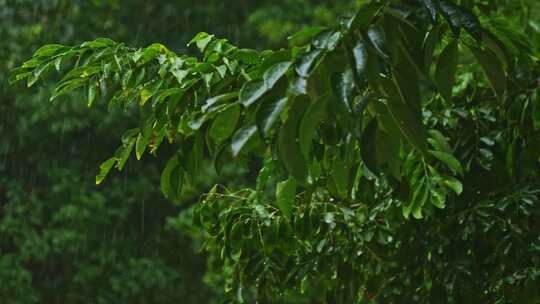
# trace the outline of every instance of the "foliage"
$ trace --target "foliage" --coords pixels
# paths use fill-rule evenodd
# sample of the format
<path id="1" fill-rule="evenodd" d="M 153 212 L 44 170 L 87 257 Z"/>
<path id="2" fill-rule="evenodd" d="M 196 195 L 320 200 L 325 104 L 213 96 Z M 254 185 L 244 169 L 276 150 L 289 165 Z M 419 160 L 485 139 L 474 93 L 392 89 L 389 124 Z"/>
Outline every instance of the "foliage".
<path id="1" fill-rule="evenodd" d="M 213 261 L 222 261 L 226 290 L 239 302 L 274 302 L 283 294 L 310 293 L 322 303 L 537 303 L 540 268 L 539 217 L 540 116 L 538 48 L 515 28 L 517 23 L 499 22 L 505 12 L 485 1 L 419 1 L 372 1 L 362 6 L 352 17 L 342 19 L 336 27 L 307 28 L 293 36 L 291 49 L 257 51 L 239 48 L 208 33 L 200 33 L 189 42 L 200 51 L 200 56 L 179 55 L 157 42 L 145 48 L 133 48 L 103 37 L 74 46 L 46 45 L 37 50 L 32 58 L 13 71 L 12 81 L 25 80 L 29 87 L 55 69 L 65 74 L 52 92 L 52 100 L 78 89 L 85 90 L 88 106 L 105 101 L 110 109 L 139 107 L 142 117 L 139 127 L 126 131 L 114 156 L 102 164 L 95 183 L 100 183 L 114 166 L 121 170 L 132 153 L 139 159 L 146 152 L 153 154 L 167 146 L 169 159 L 161 175 L 161 191 L 172 201 L 181 200 L 183 188 L 193 186 L 205 159 L 212 159 L 218 174 L 228 162 L 260 172 L 251 187 L 239 190 L 215 186 L 195 208 L 195 219 L 207 235 L 205 246 Z"/>
<path id="2" fill-rule="evenodd" d="M 206 183 L 219 179 L 213 174 L 207 174 L 195 189 L 186 192 L 181 206 L 168 204 L 159 194 L 159 188 L 147 186 L 159 183 L 161 160 L 127 164 L 125 174 L 108 180 L 106 187 L 96 188 L 93 184 L 95 169 L 91 166 L 106 156 L 117 144 L 119 132 L 139 120 L 136 111 L 110 113 L 104 118 L 105 109 L 95 108 L 88 114 L 81 94 L 73 94 L 74 102 L 47 104 L 49 83 L 41 82 L 43 89 L 31 91 L 8 87 L 6 72 L 0 76 L 0 248 L 0 295 L 3 303 L 90 302 L 94 303 L 171 301 L 180 299 L 186 303 L 199 303 L 219 299 L 219 292 L 202 282 L 206 267 L 205 255 L 195 255 L 199 250 L 198 234 L 185 230 L 185 218 L 192 211 L 188 207 L 197 198 L 196 193 L 207 189 Z M 146 44 L 151 37 L 164 40 L 178 48 L 185 48 L 176 37 L 189 37 L 193 32 L 209 29 L 231 36 L 232 29 L 209 23 L 201 17 L 211 14 L 222 15 L 223 11 L 201 5 L 194 7 L 189 14 L 180 8 L 190 3 L 175 1 L 131 1 L 127 4 L 116 1 L 49 1 L 9 0 L 0 2 L 0 35 L 3 39 L 0 55 L 0 70 L 7 71 L 30 55 L 30 50 L 49 42 L 76 43 L 104 34 L 135 44 Z M 243 21 L 231 13 L 231 28 L 237 29 Z M 161 4 L 167 7 L 168 15 L 164 18 Z M 138 20 L 147 20 L 143 26 Z M 226 175 L 229 180 L 236 178 Z"/>

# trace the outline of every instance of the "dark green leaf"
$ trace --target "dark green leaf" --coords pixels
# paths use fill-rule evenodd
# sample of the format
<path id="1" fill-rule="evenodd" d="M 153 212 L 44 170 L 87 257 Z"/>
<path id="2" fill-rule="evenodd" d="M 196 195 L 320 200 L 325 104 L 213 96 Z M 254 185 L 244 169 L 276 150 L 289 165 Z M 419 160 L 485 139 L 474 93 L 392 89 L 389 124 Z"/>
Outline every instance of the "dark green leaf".
<path id="1" fill-rule="evenodd" d="M 317 129 L 321 121 L 326 113 L 326 109 L 327 99 L 322 98 L 310 104 L 303 117 L 300 123 L 299 132 L 299 143 L 303 154 L 306 159 L 310 159 L 308 158 L 311 148 L 312 142 L 317 134 Z"/>
<path id="2" fill-rule="evenodd" d="M 437 0 L 421 0 L 422 2 L 429 12 L 433 22 L 436 22 L 439 8 L 439 1 Z"/>
<path id="3" fill-rule="evenodd" d="M 460 162 L 451 154 L 444 152 L 432 150 L 429 150 L 429 153 L 439 160 L 445 164 L 454 172 L 459 174 L 463 176 L 463 169 Z"/>
<path id="4" fill-rule="evenodd" d="M 289 109 L 287 119 L 280 129 L 278 140 L 278 150 L 280 159 L 289 173 L 299 182 L 302 184 L 306 183 L 308 174 L 307 165 L 298 142 L 298 132 L 300 121 L 309 103 L 308 99 L 302 96 L 295 98 L 293 105 Z"/>
<path id="5" fill-rule="evenodd" d="M 260 62 L 260 58 L 259 53 L 254 50 L 248 49 L 237 49 L 232 56 L 232 58 L 236 59 L 242 62 L 244 62 L 250 64 L 257 64 Z"/>
<path id="6" fill-rule="evenodd" d="M 152 124 L 154 122 L 153 119 L 148 119 L 144 125 L 141 133 L 138 134 L 135 147 L 136 157 L 139 161 L 141 159 L 142 155 L 146 149 L 151 139 L 153 131 Z"/>
<path id="7" fill-rule="evenodd" d="M 295 69 L 299 76 L 304 77 L 308 77 L 312 70 L 313 70 L 315 62 L 319 58 L 322 53 L 322 51 L 318 49 L 313 49 L 307 53 L 303 54 L 297 61 Z"/>
<path id="8" fill-rule="evenodd" d="M 452 153 L 452 150 L 445 136 L 440 132 L 437 130 L 433 129 L 428 131 L 430 138 L 428 138 L 429 143 L 438 151 L 443 152 L 450 154 Z"/>
<path id="9" fill-rule="evenodd" d="M 479 21 L 477 17 L 466 9 L 450 1 L 441 0 L 439 5 L 441 10 L 440 10 L 443 15 L 450 24 L 451 28 L 455 35 L 459 35 L 460 29 L 463 28 L 472 36 L 479 41 L 481 38 L 482 29 Z"/>
<path id="10" fill-rule="evenodd" d="M 458 60 L 458 44 L 457 40 L 454 40 L 444 48 L 438 59 L 437 64 L 435 77 L 435 81 L 437 85 L 439 91 L 441 95 L 446 101 L 450 102 L 452 97 L 452 91 L 455 81 L 455 76 L 457 68 Z"/>
<path id="11" fill-rule="evenodd" d="M 362 30 L 366 29 L 371 23 L 373 19 L 377 16 L 382 7 L 383 7 L 381 3 L 373 2 L 375 1 L 370 1 L 369 3 L 360 7 L 357 12 L 351 20 L 349 24 L 349 29 L 352 30 L 358 30 L 356 29 Z"/>
<path id="12" fill-rule="evenodd" d="M 385 34 L 382 28 L 378 25 L 373 25 L 368 29 L 367 33 L 368 37 L 378 54 L 384 58 L 388 58 L 389 57 L 387 48 L 386 43 L 386 39 Z"/>
<path id="13" fill-rule="evenodd" d="M 285 98 L 269 98 L 263 101 L 257 111 L 256 116 L 257 124 L 259 129 L 264 136 L 268 136 L 269 132 L 272 128 L 279 118 L 284 109 L 288 102 L 288 98 L 284 97 Z"/>
<path id="14" fill-rule="evenodd" d="M 277 183 L 276 188 L 276 201 L 277 205 L 282 213 L 286 218 L 290 218 L 293 204 L 294 204 L 296 192 L 296 182 L 293 178 L 289 177 L 287 180 Z"/>
<path id="15" fill-rule="evenodd" d="M 233 157 L 237 157 L 248 142 L 256 133 L 257 131 L 257 127 L 253 125 L 251 126 L 247 126 L 240 129 L 236 132 L 232 139 L 231 145 L 231 149 Z"/>
<path id="16" fill-rule="evenodd" d="M 219 112 L 216 117 L 211 126 L 209 132 L 209 136 L 215 141 L 216 145 L 220 145 L 224 141 L 230 136 L 231 136 L 236 128 L 237 123 L 240 117 L 241 110 L 239 104 L 233 104 L 228 106 Z"/>
<path id="17" fill-rule="evenodd" d="M 352 51 L 353 56 L 355 65 L 355 71 L 359 79 L 365 77 L 367 65 L 368 57 L 367 49 L 365 43 L 362 41 L 358 41 L 358 42 Z"/>
<path id="18" fill-rule="evenodd" d="M 239 99 L 242 104 L 247 107 L 254 103 L 267 92 L 267 88 L 263 80 L 253 80 L 252 81 L 246 82 L 243 86 L 241 90 L 239 95 Z"/>
<path id="19" fill-rule="evenodd" d="M 540 99 L 538 96 L 533 100 L 532 113 L 533 126 L 536 131 L 540 130 Z"/>
<path id="20" fill-rule="evenodd" d="M 495 54 L 491 51 L 487 50 L 483 50 L 479 48 L 473 46 L 469 46 L 474 56 L 478 62 L 481 66 L 487 77 L 492 88 L 499 100 L 502 100 L 507 87 L 506 82 L 506 78 L 504 70 L 501 63 Z"/>
<path id="21" fill-rule="evenodd" d="M 291 44 L 295 45 L 299 45 L 305 43 L 310 39 L 321 32 L 327 29 L 326 27 L 315 26 L 313 27 L 309 27 L 305 28 L 298 32 L 292 35 L 287 38 L 290 42 Z"/>
<path id="22" fill-rule="evenodd" d="M 347 112 L 351 112 L 352 110 L 351 106 L 352 102 L 352 93 L 354 89 L 354 84 L 352 72 L 349 68 L 345 72 L 337 74 L 332 74 L 331 81 L 332 87 L 334 94 L 340 103 L 343 105 Z"/>
<path id="23" fill-rule="evenodd" d="M 426 74 L 429 73 L 430 67 L 432 63 L 433 55 L 437 45 L 441 38 L 443 30 L 441 25 L 437 25 L 432 28 L 428 33 L 425 39 L 423 44 L 424 64 L 424 70 Z"/>
<path id="24" fill-rule="evenodd" d="M 264 83 L 269 91 L 275 84 L 288 70 L 291 65 L 291 61 L 283 61 L 285 62 L 280 62 L 273 65 L 264 72 L 263 77 Z"/>
<path id="25" fill-rule="evenodd" d="M 165 197 L 170 200 L 173 201 L 177 200 L 178 197 L 181 192 L 182 184 L 182 172 L 180 164 L 177 156 L 173 156 L 167 163 L 166 166 L 161 175 L 160 183 L 161 185 L 161 190 Z"/>
<path id="26" fill-rule="evenodd" d="M 366 70 L 366 77 L 369 84 L 372 89 L 377 90 L 379 89 L 380 85 L 380 80 L 381 68 L 379 63 L 379 59 L 372 47 L 367 47 L 368 53 L 367 51 L 368 56 Z"/>
<path id="27" fill-rule="evenodd" d="M 442 14 L 449 24 L 451 29 L 453 33 L 457 36 L 460 34 L 461 26 L 462 26 L 459 8 L 457 5 L 451 2 L 446 1 L 442 0 L 439 4 L 441 14 Z"/>
<path id="28" fill-rule="evenodd" d="M 334 50 L 341 38 L 341 32 L 337 31 L 325 31 L 316 36 L 313 41 L 312 44 L 315 48 L 330 51 Z"/>
<path id="29" fill-rule="evenodd" d="M 395 83 L 392 79 L 382 78 L 383 87 L 388 98 L 387 102 L 387 106 L 391 115 L 399 129 L 406 139 L 414 146 L 422 152 L 427 150 L 427 133 L 421 120 L 419 115 L 414 113 L 411 109 L 404 101 Z"/>
<path id="30" fill-rule="evenodd" d="M 508 52 L 507 48 L 501 40 L 497 36 L 486 30 L 482 30 L 482 41 L 484 45 L 485 45 L 493 52 L 497 55 L 498 59 L 502 62 L 505 67 L 510 67 L 512 64 L 512 59 Z"/>
<path id="31" fill-rule="evenodd" d="M 349 181 L 350 169 L 342 158 L 336 153 L 333 163 L 331 173 L 332 178 L 335 184 L 337 192 L 341 198 L 345 199 L 348 197 L 349 187 Z"/>
<path id="32" fill-rule="evenodd" d="M 201 110 L 204 114 L 204 112 L 208 112 L 212 107 L 228 102 L 237 98 L 239 93 L 235 92 L 230 92 L 232 93 L 227 93 L 215 96 L 207 100 L 203 106 L 202 105 Z"/>

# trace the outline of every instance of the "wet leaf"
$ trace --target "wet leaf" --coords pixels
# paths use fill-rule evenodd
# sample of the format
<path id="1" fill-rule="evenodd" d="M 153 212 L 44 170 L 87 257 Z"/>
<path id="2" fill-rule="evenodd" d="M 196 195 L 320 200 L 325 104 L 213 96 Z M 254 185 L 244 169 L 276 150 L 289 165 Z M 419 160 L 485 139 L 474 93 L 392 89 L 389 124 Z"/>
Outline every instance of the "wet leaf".
<path id="1" fill-rule="evenodd" d="M 287 179 L 287 180 L 277 183 L 276 188 L 276 202 L 278 207 L 283 214 L 286 218 L 290 218 L 293 204 L 294 204 L 296 192 L 296 181 L 292 178 Z"/>
<path id="2" fill-rule="evenodd" d="M 452 96 L 452 91 L 455 81 L 455 76 L 457 68 L 458 60 L 458 45 L 457 40 L 454 40 L 444 48 L 437 61 L 435 80 L 439 91 L 441 95 L 446 101 L 451 102 Z"/>

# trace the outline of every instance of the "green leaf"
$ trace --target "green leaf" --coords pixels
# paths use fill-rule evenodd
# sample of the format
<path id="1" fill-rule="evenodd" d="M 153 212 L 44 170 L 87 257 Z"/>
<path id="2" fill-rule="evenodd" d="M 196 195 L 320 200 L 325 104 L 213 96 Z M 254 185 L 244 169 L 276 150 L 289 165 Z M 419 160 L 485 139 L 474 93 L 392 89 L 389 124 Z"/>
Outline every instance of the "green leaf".
<path id="1" fill-rule="evenodd" d="M 440 23 L 439 25 L 433 27 L 427 34 L 423 43 L 424 66 L 424 70 L 427 75 L 429 73 L 433 58 L 433 55 L 437 45 L 440 41 L 443 33 L 443 28 Z"/>
<path id="2" fill-rule="evenodd" d="M 355 71 L 357 75 L 357 77 L 361 79 L 361 78 L 365 77 L 368 61 L 368 57 L 367 48 L 364 42 L 362 41 L 358 41 L 354 48 L 352 50 L 353 57 L 355 65 Z"/>
<path id="3" fill-rule="evenodd" d="M 353 75 L 350 69 L 347 69 L 344 73 L 333 74 L 331 77 L 331 83 L 334 94 L 343 107 L 344 107 L 345 111 L 350 113 L 352 110 L 351 106 L 352 102 L 352 93 L 354 89 Z"/>
<path id="4" fill-rule="evenodd" d="M 300 123 L 299 132 L 299 143 L 303 154 L 306 159 L 310 159 L 308 157 L 310 152 L 313 140 L 317 134 L 317 130 L 320 123 L 323 118 L 326 114 L 326 110 L 327 98 L 322 98 L 310 104 L 303 117 Z"/>
<path id="5" fill-rule="evenodd" d="M 379 63 L 379 59 L 372 47 L 371 46 L 367 48 L 367 56 L 368 54 L 366 69 L 366 76 L 368 83 L 373 90 L 378 90 L 380 87 L 380 78 L 381 68 Z"/>
<path id="6" fill-rule="evenodd" d="M 458 159 L 455 158 L 452 154 L 444 152 L 432 150 L 429 150 L 429 153 L 442 162 L 448 166 L 452 171 L 461 175 L 462 177 L 464 173 L 462 166 Z"/>
<path id="7" fill-rule="evenodd" d="M 263 77 L 264 83 L 269 91 L 275 84 L 288 70 L 291 65 L 291 61 L 283 61 L 285 62 L 280 62 L 273 65 L 264 72 Z"/>
<path id="8" fill-rule="evenodd" d="M 173 201 L 177 200 L 181 192 L 182 184 L 182 172 L 180 164 L 177 156 L 172 156 L 169 160 L 166 165 L 166 166 L 161 175 L 160 183 L 161 185 L 161 190 L 165 197 L 170 200 Z"/>
<path id="9" fill-rule="evenodd" d="M 439 1 L 437 0 L 421 0 L 425 7 L 426 7 L 430 14 L 430 16 L 433 22 L 436 22 L 439 8 Z"/>
<path id="10" fill-rule="evenodd" d="M 186 170 L 186 178 L 193 183 L 198 175 L 200 174 L 203 163 L 204 151 L 204 137 L 203 132 L 196 134 L 192 144 L 189 148 L 184 151 L 185 156 L 187 153 L 187 158 L 179 159 L 182 165 Z"/>
<path id="11" fill-rule="evenodd" d="M 455 178 L 451 177 L 443 177 L 442 180 L 443 185 L 454 191 L 457 195 L 461 194 L 463 190 L 463 187 L 460 181 Z"/>
<path id="12" fill-rule="evenodd" d="M 372 119 L 363 131 L 361 139 L 361 148 L 360 150 L 362 159 L 369 170 L 374 172 L 378 172 L 379 167 L 377 164 L 377 135 L 378 123 L 377 119 Z"/>
<path id="13" fill-rule="evenodd" d="M 224 166 L 225 164 L 230 163 L 233 161 L 229 147 L 231 146 L 226 144 L 225 144 L 218 148 L 218 149 L 214 156 L 213 162 L 215 171 L 219 174 Z"/>
<path id="14" fill-rule="evenodd" d="M 37 82 L 42 75 L 48 72 L 46 71 L 52 68 L 52 63 L 46 63 L 48 64 L 44 64 L 35 69 L 33 73 L 29 76 L 27 82 L 27 86 L 30 87 Z"/>
<path id="15" fill-rule="evenodd" d="M 507 87 L 506 82 L 506 78 L 504 70 L 500 61 L 497 57 L 492 51 L 488 50 L 483 50 L 474 46 L 468 45 L 472 52 L 474 56 L 482 68 L 485 73 L 492 88 L 499 100 L 502 100 Z"/>
<path id="16" fill-rule="evenodd" d="M 417 184 L 416 188 L 413 193 L 413 195 L 411 201 L 411 212 L 414 218 L 417 219 L 423 219 L 422 208 L 427 200 L 429 193 L 427 186 L 423 181 L 422 181 Z"/>
<path id="17" fill-rule="evenodd" d="M 122 148 L 120 148 L 116 156 L 117 156 L 118 161 L 117 166 L 118 170 L 122 170 L 125 165 L 125 164 L 129 158 L 134 147 L 135 146 L 136 138 L 135 136 L 130 136 L 124 143 Z"/>
<path id="18" fill-rule="evenodd" d="M 57 44 L 50 44 L 48 45 L 44 45 L 34 52 L 33 57 L 49 57 L 56 54 L 57 53 L 62 50 L 67 50 L 68 48 L 69 47 L 63 45 Z"/>
<path id="19" fill-rule="evenodd" d="M 439 5 L 440 9 L 440 12 L 448 22 L 453 33 L 457 36 L 460 34 L 461 26 L 461 22 L 460 13 L 458 9 L 459 7 L 453 3 L 449 2 L 442 0 L 444 1 L 440 1 Z"/>
<path id="20" fill-rule="evenodd" d="M 160 54 L 162 54 L 168 52 L 167 48 L 163 45 L 158 43 L 153 43 L 153 44 L 144 49 L 140 57 L 136 62 L 138 65 L 142 65 L 154 59 Z"/>
<path id="21" fill-rule="evenodd" d="M 482 30 L 482 43 L 488 47 L 492 52 L 494 52 L 499 59 L 505 67 L 509 67 L 512 65 L 512 61 L 511 57 L 508 52 L 508 50 L 502 41 L 496 36 L 487 30 Z"/>
<path id="22" fill-rule="evenodd" d="M 412 205 L 410 204 L 405 204 L 405 202 L 402 206 L 402 214 L 405 219 L 409 219 L 412 209 Z"/>
<path id="23" fill-rule="evenodd" d="M 242 104 L 247 107 L 254 103 L 267 92 L 267 88 L 263 80 L 253 80 L 245 83 L 240 91 L 239 99 Z"/>
<path id="24" fill-rule="evenodd" d="M 82 47 L 87 47 L 94 48 L 99 49 L 97 48 L 102 48 L 114 46 L 116 44 L 112 39 L 106 38 L 98 38 L 92 41 L 88 41 L 81 44 Z"/>
<path id="25" fill-rule="evenodd" d="M 442 133 L 437 130 L 433 129 L 432 129 L 428 131 L 430 138 L 428 138 L 428 142 L 438 151 L 447 153 L 451 154 L 452 150 L 446 138 Z"/>
<path id="26" fill-rule="evenodd" d="M 237 98 L 239 93 L 235 92 L 230 92 L 232 93 L 227 93 L 215 96 L 207 100 L 203 106 L 201 107 L 201 111 L 204 113 L 208 112 L 215 106 L 228 102 Z"/>
<path id="27" fill-rule="evenodd" d="M 291 45 L 300 45 L 305 43 L 310 39 L 323 31 L 328 29 L 327 27 L 315 26 L 314 27 L 310 27 L 304 28 L 300 31 L 286 38 L 290 41 Z"/>
<path id="28" fill-rule="evenodd" d="M 441 12 L 449 22 L 455 33 L 459 33 L 459 28 L 462 27 L 472 36 L 479 41 L 481 38 L 481 33 L 482 29 L 479 21 L 475 14 L 472 13 L 463 7 L 455 4 L 449 1 L 441 0 L 440 3 Z"/>
<path id="29" fill-rule="evenodd" d="M 349 181 L 350 169 L 341 157 L 336 153 L 333 163 L 331 173 L 332 178 L 335 184 L 337 192 L 341 198 L 345 199 L 348 197 L 349 187 Z"/>
<path id="30" fill-rule="evenodd" d="M 53 100 L 60 96 L 65 94 L 78 88 L 84 85 L 87 81 L 87 77 L 95 74 L 99 71 L 99 67 L 90 67 L 88 68 L 84 67 L 81 69 L 77 69 L 73 70 L 67 74 L 64 78 L 55 88 L 51 97 L 51 100 Z"/>
<path id="31" fill-rule="evenodd" d="M 300 121 L 310 101 L 304 96 L 300 96 L 295 99 L 293 104 L 289 109 L 287 119 L 280 129 L 278 140 L 278 154 L 280 159 L 289 173 L 299 182 L 302 184 L 306 183 L 308 173 L 306 161 L 303 157 L 301 149 L 298 143 L 298 130 Z"/>
<path id="32" fill-rule="evenodd" d="M 233 53 L 232 58 L 249 64 L 258 64 L 260 61 L 260 56 L 258 52 L 254 50 L 248 49 L 238 49 Z"/>
<path id="33" fill-rule="evenodd" d="M 348 28 L 352 31 L 357 29 L 362 30 L 366 29 L 371 23 L 372 21 L 378 14 L 381 10 L 383 6 L 381 3 L 373 2 L 375 1 L 370 1 L 370 2 L 360 7 L 356 14 L 354 15 L 349 24 Z"/>
<path id="34" fill-rule="evenodd" d="M 401 171 L 402 161 L 399 156 L 399 152 L 401 145 L 399 128 L 395 124 L 391 116 L 386 107 L 381 107 L 382 109 L 377 109 L 376 111 L 379 116 L 379 126 L 383 125 L 376 130 L 375 143 L 377 167 L 382 171 L 387 172 L 398 180 L 401 180 Z M 383 109 L 387 113 L 381 113 Z M 381 103 L 375 102 L 374 105 Z"/>
<path id="35" fill-rule="evenodd" d="M 91 81 L 88 86 L 87 102 L 87 106 L 90 107 L 91 107 L 96 98 L 97 93 L 98 83 L 96 82 Z"/>
<path id="36" fill-rule="evenodd" d="M 316 60 L 321 57 L 322 51 L 319 49 L 314 49 L 302 55 L 298 58 L 298 59 L 296 63 L 295 69 L 299 76 L 304 77 L 308 77 L 311 72 L 314 69 Z"/>
<path id="37" fill-rule="evenodd" d="M 405 102 L 418 117 L 421 118 L 421 106 L 420 81 L 419 74 L 420 68 L 416 67 L 404 54 L 404 52 L 400 52 L 401 55 L 399 61 L 394 69 L 393 74 L 402 97 Z"/>
<path id="38" fill-rule="evenodd" d="M 407 104 L 403 100 L 402 96 L 393 80 L 388 78 L 381 78 L 384 89 L 388 99 L 387 104 L 388 109 L 394 121 L 403 135 L 411 144 L 422 152 L 427 151 L 427 133 L 421 120 L 420 119 L 420 115 L 415 114 Z"/>
<path id="39" fill-rule="evenodd" d="M 254 125 L 250 126 L 247 126 L 240 129 L 236 132 L 232 139 L 231 146 L 231 150 L 233 157 L 237 157 L 248 142 L 256 133 L 258 128 Z"/>
<path id="40" fill-rule="evenodd" d="M 445 201 L 446 203 L 446 192 L 441 189 L 437 187 L 433 187 L 435 188 L 431 188 L 431 204 L 440 209 L 444 209 L 446 206 Z"/>
<path id="41" fill-rule="evenodd" d="M 335 49 L 339 42 L 342 37 L 341 32 L 337 31 L 333 31 L 329 30 L 321 33 L 314 38 L 312 44 L 312 46 L 318 49 L 329 51 L 331 51 Z"/>
<path id="42" fill-rule="evenodd" d="M 277 183 L 276 188 L 276 202 L 278 207 L 282 213 L 285 217 L 290 219 L 293 204 L 294 204 L 296 192 L 296 187 L 297 187 L 295 179 L 290 176 L 287 180 Z"/>
<path id="43" fill-rule="evenodd" d="M 259 172 L 257 176 L 256 185 L 256 191 L 262 193 L 262 192 L 267 184 L 269 179 L 270 179 L 272 172 L 274 172 L 274 162 L 270 160 L 267 159 L 264 165 Z"/>
<path id="44" fill-rule="evenodd" d="M 368 37 L 378 54 L 384 58 L 389 58 L 388 52 L 386 44 L 386 39 L 385 34 L 381 26 L 377 25 L 373 25 L 368 29 L 367 33 Z"/>
<path id="45" fill-rule="evenodd" d="M 194 42 L 201 53 L 204 52 L 205 49 L 212 40 L 214 36 L 209 34 L 205 32 L 200 32 L 186 45 L 191 46 Z"/>
<path id="46" fill-rule="evenodd" d="M 117 161 L 116 157 L 112 157 L 104 162 L 100 165 L 100 170 L 98 175 L 96 175 L 95 181 L 96 185 L 99 185 L 106 177 L 116 162 Z"/>
<path id="47" fill-rule="evenodd" d="M 143 131 L 139 133 L 136 140 L 135 149 L 136 156 L 137 160 L 140 160 L 143 154 L 151 139 L 153 130 L 152 125 L 153 119 L 148 119 L 143 127 Z"/>
<path id="48" fill-rule="evenodd" d="M 237 123 L 240 117 L 241 110 L 239 104 L 232 104 L 224 109 L 218 113 L 209 130 L 209 135 L 214 141 L 218 145 L 224 141 L 230 136 L 231 136 L 236 128 Z"/>
<path id="49" fill-rule="evenodd" d="M 533 101 L 532 117 L 533 123 L 533 127 L 536 131 L 540 130 L 540 98 L 537 96 Z"/>
<path id="50" fill-rule="evenodd" d="M 441 95 L 446 101 L 450 102 L 452 97 L 452 91 L 455 81 L 455 76 L 457 68 L 458 60 L 458 44 L 457 40 L 454 40 L 446 46 L 440 55 L 437 61 L 435 76 L 435 81 L 437 85 L 439 91 Z"/>
<path id="51" fill-rule="evenodd" d="M 267 99 L 262 102 L 256 113 L 256 117 L 257 125 L 259 129 L 265 137 L 269 135 L 269 132 L 275 124 L 279 118 L 285 108 L 287 104 L 289 99 L 287 97 L 281 98 L 272 98 Z"/>

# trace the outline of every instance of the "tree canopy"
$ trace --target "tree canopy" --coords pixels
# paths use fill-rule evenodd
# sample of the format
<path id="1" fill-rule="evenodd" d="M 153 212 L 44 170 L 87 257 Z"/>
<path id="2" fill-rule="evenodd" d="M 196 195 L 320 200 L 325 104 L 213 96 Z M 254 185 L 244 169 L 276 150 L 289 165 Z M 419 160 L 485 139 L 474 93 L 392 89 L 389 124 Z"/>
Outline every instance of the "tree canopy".
<path id="1" fill-rule="evenodd" d="M 84 90 L 88 107 L 103 104 L 110 109 L 136 109 L 140 123 L 124 133 L 117 152 L 101 164 L 95 183 L 100 184 L 114 167 L 121 171 L 132 154 L 138 159 L 164 151 L 168 160 L 161 173 L 160 187 L 167 200 L 180 201 L 187 187 L 194 186 L 206 160 L 211 160 L 218 175 L 227 165 L 243 170 L 251 181 L 242 187 L 222 181 L 202 196 L 194 211 L 194 221 L 205 233 L 204 249 L 222 270 L 231 301 L 273 303 L 290 294 L 324 303 L 535 303 L 540 302 L 540 251 L 538 197 L 540 190 L 540 117 L 538 32 L 529 38 L 521 30 L 535 31 L 535 23 L 528 22 L 534 6 L 525 6 L 522 13 L 507 17 L 507 7 L 483 1 L 382 1 L 365 2 L 352 16 L 341 18 L 331 27 L 307 27 L 288 38 L 291 47 L 275 50 L 257 50 L 238 47 L 226 40 L 201 31 L 188 44 L 200 52 L 195 55 L 179 55 L 159 42 L 140 49 L 103 37 L 74 46 L 51 44 L 39 48 L 32 57 L 11 73 L 12 82 L 25 80 L 29 87 L 56 71 L 63 75 L 51 93 L 51 100 L 68 99 L 73 90 Z"/>

